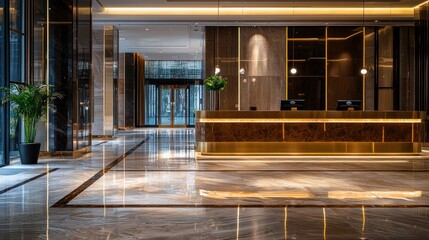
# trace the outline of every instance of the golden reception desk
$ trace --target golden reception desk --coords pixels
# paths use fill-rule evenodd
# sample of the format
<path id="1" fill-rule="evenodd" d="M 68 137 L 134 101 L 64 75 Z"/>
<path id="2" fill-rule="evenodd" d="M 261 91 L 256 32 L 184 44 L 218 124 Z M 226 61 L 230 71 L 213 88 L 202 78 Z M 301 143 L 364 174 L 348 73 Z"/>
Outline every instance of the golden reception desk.
<path id="1" fill-rule="evenodd" d="M 413 112 L 393 111 L 389 112 L 375 111 L 197 111 L 195 131 L 196 137 L 196 155 L 242 155 L 246 156 L 283 155 L 363 155 L 403 154 L 408 155 L 421 153 L 421 144 L 423 140 L 425 112 Z"/>

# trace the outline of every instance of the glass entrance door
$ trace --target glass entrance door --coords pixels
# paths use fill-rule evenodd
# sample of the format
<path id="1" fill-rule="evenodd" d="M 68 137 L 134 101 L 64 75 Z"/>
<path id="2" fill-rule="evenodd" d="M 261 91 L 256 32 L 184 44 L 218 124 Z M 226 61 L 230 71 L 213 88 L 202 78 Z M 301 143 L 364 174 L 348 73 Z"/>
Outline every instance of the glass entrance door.
<path id="1" fill-rule="evenodd" d="M 186 127 L 187 123 L 188 96 L 188 87 L 185 85 L 160 85 L 159 88 L 159 105 L 158 122 L 160 127 Z"/>

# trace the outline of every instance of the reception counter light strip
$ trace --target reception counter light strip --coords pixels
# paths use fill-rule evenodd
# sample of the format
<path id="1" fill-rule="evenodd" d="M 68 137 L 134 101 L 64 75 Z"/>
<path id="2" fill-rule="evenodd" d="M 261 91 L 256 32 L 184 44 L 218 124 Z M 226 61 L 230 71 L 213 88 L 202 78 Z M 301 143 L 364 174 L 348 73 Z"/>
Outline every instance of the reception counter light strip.
<path id="1" fill-rule="evenodd" d="M 422 123 L 422 119 L 395 119 L 361 118 L 341 118 L 343 119 L 327 118 L 293 118 L 282 119 L 276 118 L 260 118 L 262 119 L 254 118 L 201 118 L 196 120 L 201 123 Z"/>

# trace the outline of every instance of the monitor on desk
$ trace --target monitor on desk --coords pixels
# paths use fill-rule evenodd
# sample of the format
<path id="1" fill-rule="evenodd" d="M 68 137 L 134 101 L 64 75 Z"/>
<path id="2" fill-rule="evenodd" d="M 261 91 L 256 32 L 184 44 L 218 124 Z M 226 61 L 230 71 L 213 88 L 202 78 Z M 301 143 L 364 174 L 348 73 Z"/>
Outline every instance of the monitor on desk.
<path id="1" fill-rule="evenodd" d="M 290 99 L 286 100 L 281 100 L 281 109 L 279 110 L 302 110 L 304 106 L 305 100 L 303 99 Z"/>
<path id="2" fill-rule="evenodd" d="M 336 110 L 360 110 L 361 108 L 361 100 L 338 100 L 337 102 L 337 106 Z"/>

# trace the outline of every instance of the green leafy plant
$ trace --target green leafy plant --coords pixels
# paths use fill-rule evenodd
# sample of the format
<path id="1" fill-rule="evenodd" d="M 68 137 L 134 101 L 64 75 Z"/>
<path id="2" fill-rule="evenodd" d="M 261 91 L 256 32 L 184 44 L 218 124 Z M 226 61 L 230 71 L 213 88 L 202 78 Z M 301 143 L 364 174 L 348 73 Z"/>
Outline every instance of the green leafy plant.
<path id="1" fill-rule="evenodd" d="M 224 89 L 227 84 L 227 78 L 224 78 L 219 75 L 214 74 L 206 78 L 204 81 L 205 86 L 206 90 L 211 91 L 220 91 Z"/>
<path id="2" fill-rule="evenodd" d="M 44 116 L 46 115 L 48 109 L 56 109 L 52 102 L 55 99 L 63 99 L 63 94 L 58 92 L 52 93 L 50 91 L 50 86 L 42 84 L 34 85 L 24 85 L 12 84 L 10 88 L 2 88 L 0 89 L 4 94 L 1 100 L 2 103 L 10 102 L 14 113 L 24 121 L 24 131 L 25 135 L 24 140 L 25 143 L 34 143 L 36 135 L 37 125 L 38 121 Z"/>

